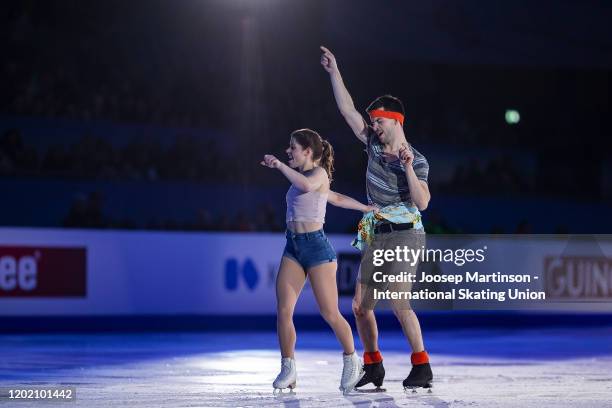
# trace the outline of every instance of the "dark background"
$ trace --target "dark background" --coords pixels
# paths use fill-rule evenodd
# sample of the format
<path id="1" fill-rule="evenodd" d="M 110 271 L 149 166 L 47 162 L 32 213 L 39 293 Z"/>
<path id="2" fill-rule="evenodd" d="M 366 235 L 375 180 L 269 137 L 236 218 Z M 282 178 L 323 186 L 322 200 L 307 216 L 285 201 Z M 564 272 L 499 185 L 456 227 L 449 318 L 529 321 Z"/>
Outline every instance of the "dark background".
<path id="1" fill-rule="evenodd" d="M 265 152 L 283 157 L 290 131 L 305 126 L 316 130 L 331 141 L 336 151 L 335 190 L 365 200 L 365 153 L 337 110 L 327 75 L 319 64 L 319 44 L 334 51 L 347 86 L 360 112 L 376 97 L 389 92 L 403 100 L 407 111 L 406 133 L 409 141 L 429 159 L 432 200 L 423 217 L 429 233 L 611 233 L 612 193 L 610 75 L 612 64 L 612 7 L 604 1 L 487 1 L 384 1 L 380 2 L 281 0 L 120 1 L 38 1 L 4 2 L 1 15 L 2 47 L 0 117 L 0 223 L 7 226 L 232 231 L 281 231 L 284 227 L 284 195 L 289 183 L 278 173 L 258 165 Z M 360 214 L 329 207 L 326 228 L 328 232 L 353 232 Z M 504 118 L 507 109 L 519 111 L 520 123 L 509 125 Z"/>

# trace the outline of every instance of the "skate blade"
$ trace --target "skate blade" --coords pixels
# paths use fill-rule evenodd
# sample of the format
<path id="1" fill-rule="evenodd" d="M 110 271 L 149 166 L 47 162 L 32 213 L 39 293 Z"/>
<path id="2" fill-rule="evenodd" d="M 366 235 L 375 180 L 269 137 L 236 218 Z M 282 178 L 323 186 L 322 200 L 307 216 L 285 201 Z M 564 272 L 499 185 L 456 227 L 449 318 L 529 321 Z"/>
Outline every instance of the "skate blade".
<path id="1" fill-rule="evenodd" d="M 433 387 L 432 383 L 426 383 L 425 385 L 413 386 L 404 386 L 404 389 L 405 393 L 408 393 L 410 389 L 412 392 L 412 394 L 417 393 L 417 389 L 421 388 L 429 390 L 428 391 L 428 393 L 432 393 L 432 389 Z"/>
<path id="2" fill-rule="evenodd" d="M 342 388 L 340 385 L 339 389 L 345 396 L 349 394 L 353 391 L 357 391 L 354 386 L 345 388 Z"/>
<path id="3" fill-rule="evenodd" d="M 287 395 L 295 394 L 294 390 L 296 387 L 296 382 L 290 384 L 285 388 L 279 388 L 275 387 L 273 391 L 273 394 L 276 395 L 289 394 Z M 288 389 L 288 391 L 286 392 L 282 392 L 286 389 Z"/>
<path id="4" fill-rule="evenodd" d="M 361 370 L 359 375 L 355 382 L 347 387 L 348 388 L 344 389 L 340 385 L 339 389 L 342 393 L 343 391 L 343 395 L 347 395 L 351 392 L 354 391 L 358 391 L 355 387 L 358 382 L 361 381 L 361 380 L 365 374 L 365 371 Z"/>
<path id="5" fill-rule="evenodd" d="M 378 386 L 378 387 L 371 389 L 356 388 L 354 391 L 358 393 L 378 393 L 387 392 L 387 389 Z"/>

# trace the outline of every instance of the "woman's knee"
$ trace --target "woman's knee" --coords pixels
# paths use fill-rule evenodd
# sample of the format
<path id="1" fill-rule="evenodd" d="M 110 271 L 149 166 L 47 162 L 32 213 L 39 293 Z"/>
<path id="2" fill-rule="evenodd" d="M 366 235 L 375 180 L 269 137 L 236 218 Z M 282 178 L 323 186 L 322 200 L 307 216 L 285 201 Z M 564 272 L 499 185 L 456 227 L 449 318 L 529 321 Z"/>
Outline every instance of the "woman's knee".
<path id="1" fill-rule="evenodd" d="M 323 318 L 328 324 L 332 325 L 342 318 L 341 314 L 337 308 L 334 309 L 322 309 L 321 308 L 320 313 Z"/>
<path id="2" fill-rule="evenodd" d="M 277 320 L 280 321 L 291 321 L 293 316 L 293 308 L 291 307 L 277 307 Z"/>

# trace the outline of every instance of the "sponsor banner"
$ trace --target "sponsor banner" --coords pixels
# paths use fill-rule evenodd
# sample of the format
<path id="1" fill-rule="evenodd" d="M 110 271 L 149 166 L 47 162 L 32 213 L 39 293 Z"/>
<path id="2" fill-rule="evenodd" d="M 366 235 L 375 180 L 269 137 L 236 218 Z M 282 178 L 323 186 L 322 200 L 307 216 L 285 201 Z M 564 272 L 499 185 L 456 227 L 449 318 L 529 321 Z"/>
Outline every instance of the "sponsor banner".
<path id="1" fill-rule="evenodd" d="M 86 248 L 68 248 L 33 246 L 0 246 L 0 297 L 86 297 Z"/>
<path id="2" fill-rule="evenodd" d="M 159 315 L 214 314 L 219 315 L 242 314 L 276 314 L 275 280 L 285 242 L 284 234 L 111 231 L 11 228 L 0 228 L 0 247 L 45 247 L 82 248 L 86 251 L 87 283 L 85 296 L 23 297 L 8 296 L 0 297 L 0 316 L 34 316 L 141 315 Z M 307 314 L 318 313 L 318 308 L 307 280 L 296 308 L 296 313 Z M 329 238 L 337 250 L 357 254 L 350 246 L 350 236 L 342 235 Z M 342 311 L 350 312 L 350 297 L 340 300 Z"/>
<path id="3" fill-rule="evenodd" d="M 283 233 L 201 233 L 0 228 L 0 244 L 7 259 L 1 268 L 0 316 L 53 315 L 225 315 L 240 314 L 245 315 L 274 314 L 276 310 L 275 280 L 285 242 Z M 469 288 L 472 292 L 509 290 L 508 284 L 499 275 L 530 275 L 531 282 L 516 282 L 514 288 L 529 295 L 544 293 L 548 302 L 501 302 L 493 300 L 486 304 L 460 299 L 445 300 L 431 309 L 442 310 L 473 309 L 538 310 L 586 312 L 611 312 L 610 263 L 612 256 L 612 236 L 599 236 L 572 240 L 565 236 L 428 236 L 426 246 L 452 251 L 452 257 L 434 262 L 421 262 L 415 271 L 430 280 L 421 284 L 422 289 L 440 290 L 450 287 L 459 295 L 461 289 L 452 282 L 440 282 L 442 276 L 460 275 L 476 277 Z M 349 245 L 354 236 L 347 234 L 330 234 L 329 238 L 338 255 L 337 278 L 340 310 L 349 315 L 361 254 Z M 318 314 L 318 307 L 307 280 L 296 307 L 296 314 Z M 486 259 L 478 264 L 479 254 Z"/>
<path id="4" fill-rule="evenodd" d="M 612 259 L 600 256 L 596 257 L 580 256 L 546 256 L 544 260 L 545 284 L 546 293 L 551 299 L 574 300 L 612 300 Z"/>

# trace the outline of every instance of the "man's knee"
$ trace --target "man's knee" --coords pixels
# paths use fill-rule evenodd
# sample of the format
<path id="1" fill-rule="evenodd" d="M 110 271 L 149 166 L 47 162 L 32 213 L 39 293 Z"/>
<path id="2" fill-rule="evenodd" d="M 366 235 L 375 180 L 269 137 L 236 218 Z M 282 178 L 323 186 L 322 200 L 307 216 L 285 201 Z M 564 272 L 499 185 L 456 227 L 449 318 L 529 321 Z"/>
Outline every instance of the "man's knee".
<path id="1" fill-rule="evenodd" d="M 401 322 L 402 321 L 408 319 L 413 315 L 414 315 L 414 311 L 409 307 L 405 306 L 401 307 L 392 307 L 392 310 L 397 319 Z"/>

